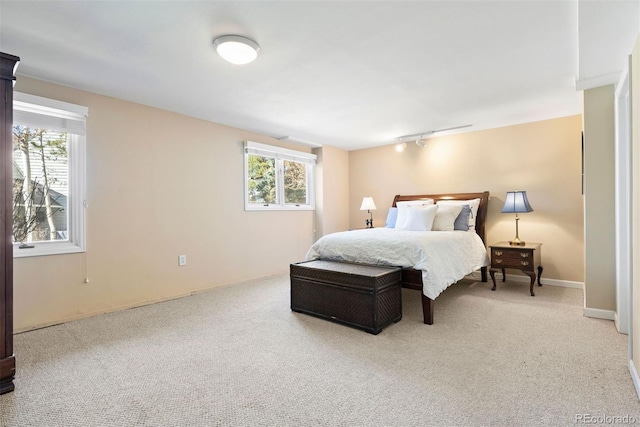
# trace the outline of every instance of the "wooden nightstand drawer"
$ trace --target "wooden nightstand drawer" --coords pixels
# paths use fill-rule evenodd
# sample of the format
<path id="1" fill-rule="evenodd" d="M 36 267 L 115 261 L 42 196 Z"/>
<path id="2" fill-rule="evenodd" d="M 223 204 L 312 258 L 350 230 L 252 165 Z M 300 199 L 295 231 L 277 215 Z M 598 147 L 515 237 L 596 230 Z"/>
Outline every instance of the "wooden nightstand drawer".
<path id="1" fill-rule="evenodd" d="M 534 258 L 533 250 L 529 249 L 513 248 L 503 249 L 505 248 L 492 248 L 491 253 L 492 257 L 501 258 L 512 258 L 526 260 L 530 260 Z"/>
<path id="2" fill-rule="evenodd" d="M 502 268 L 512 268 L 524 270 L 529 271 L 534 271 L 534 263 L 530 260 L 525 260 L 516 258 L 504 257 L 497 257 L 492 259 L 491 267 Z"/>
<path id="3" fill-rule="evenodd" d="M 503 275 L 503 281 L 505 281 L 505 269 L 518 269 L 525 273 L 531 278 L 530 293 L 534 297 L 533 286 L 534 281 L 537 275 L 539 286 L 540 284 L 540 277 L 542 272 L 540 248 L 542 244 L 536 243 L 530 243 L 523 246 L 512 246 L 507 242 L 500 242 L 490 246 L 491 260 L 491 268 L 490 272 L 494 285 L 492 290 L 495 290 L 495 274 L 496 270 L 501 270 Z"/>
<path id="4" fill-rule="evenodd" d="M 530 271 L 534 271 L 534 253 L 532 249 L 525 249 L 515 247 L 517 248 L 492 248 L 491 253 L 491 257 L 492 267 L 501 268 L 513 268 Z"/>

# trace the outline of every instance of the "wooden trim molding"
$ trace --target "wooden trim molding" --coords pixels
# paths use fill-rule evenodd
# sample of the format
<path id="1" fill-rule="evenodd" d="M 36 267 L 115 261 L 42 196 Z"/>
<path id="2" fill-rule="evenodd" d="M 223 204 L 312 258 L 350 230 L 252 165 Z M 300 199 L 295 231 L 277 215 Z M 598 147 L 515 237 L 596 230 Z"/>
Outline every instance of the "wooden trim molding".
<path id="1" fill-rule="evenodd" d="M 14 390 L 13 380 L 15 376 L 15 357 L 13 351 L 13 246 L 12 242 L 13 206 L 12 132 L 13 118 L 13 87 L 15 79 L 15 72 L 20 58 L 16 56 L 0 52 L 0 214 L 1 232 L 0 259 L 2 263 L 0 286 L 0 395 Z"/>

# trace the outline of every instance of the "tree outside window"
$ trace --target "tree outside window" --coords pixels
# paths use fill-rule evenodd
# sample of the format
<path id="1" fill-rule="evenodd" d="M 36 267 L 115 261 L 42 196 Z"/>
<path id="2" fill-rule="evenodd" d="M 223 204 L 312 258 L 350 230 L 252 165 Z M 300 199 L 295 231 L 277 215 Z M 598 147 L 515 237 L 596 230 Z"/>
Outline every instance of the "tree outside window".
<path id="1" fill-rule="evenodd" d="M 67 133 L 16 125 L 13 129 L 13 168 L 14 172 L 13 183 L 13 242 L 25 244 L 35 242 L 67 239 L 68 226 L 67 209 L 68 186 L 67 147 Z"/>
<path id="2" fill-rule="evenodd" d="M 284 160 L 284 182 L 285 204 L 307 204 L 307 187 L 306 164 L 298 162 Z"/>
<path id="3" fill-rule="evenodd" d="M 249 155 L 248 163 L 249 165 L 248 177 L 249 197 L 250 203 L 259 203 L 268 204 L 277 203 L 276 192 L 276 169 L 275 158 L 264 157 L 257 155 Z"/>

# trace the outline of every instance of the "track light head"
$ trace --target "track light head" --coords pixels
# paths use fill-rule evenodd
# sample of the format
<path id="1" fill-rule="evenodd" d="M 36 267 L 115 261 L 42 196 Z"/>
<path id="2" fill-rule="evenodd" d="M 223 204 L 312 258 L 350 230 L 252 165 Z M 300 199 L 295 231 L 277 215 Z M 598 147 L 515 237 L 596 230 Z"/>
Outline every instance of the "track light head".
<path id="1" fill-rule="evenodd" d="M 407 145 L 406 142 L 402 142 L 397 144 L 396 144 L 395 148 L 397 152 L 403 152 Z"/>
<path id="2" fill-rule="evenodd" d="M 425 147 L 425 142 L 419 138 L 415 140 L 416 145 L 417 145 L 421 147 Z"/>

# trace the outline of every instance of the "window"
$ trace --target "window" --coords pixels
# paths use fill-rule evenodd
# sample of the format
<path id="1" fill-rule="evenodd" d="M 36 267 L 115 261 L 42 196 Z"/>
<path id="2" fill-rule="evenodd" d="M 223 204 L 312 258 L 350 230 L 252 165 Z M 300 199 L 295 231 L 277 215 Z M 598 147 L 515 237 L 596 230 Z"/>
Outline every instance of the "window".
<path id="1" fill-rule="evenodd" d="M 247 141 L 245 145 L 245 210 L 313 210 L 315 206 L 314 183 L 314 169 L 316 161 L 316 155 Z"/>
<path id="2" fill-rule="evenodd" d="M 14 257 L 19 257 L 81 252 L 85 250 L 85 132 L 88 109 L 82 106 L 15 92 L 14 96 L 13 113 L 13 229 Z"/>

